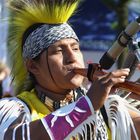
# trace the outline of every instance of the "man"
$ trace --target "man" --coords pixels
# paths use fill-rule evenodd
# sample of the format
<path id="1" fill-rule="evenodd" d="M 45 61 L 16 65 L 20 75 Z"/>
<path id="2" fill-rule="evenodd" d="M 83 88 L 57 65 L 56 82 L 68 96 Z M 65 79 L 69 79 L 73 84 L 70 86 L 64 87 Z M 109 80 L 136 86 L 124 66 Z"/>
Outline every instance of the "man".
<path id="1" fill-rule="evenodd" d="M 12 23 L 11 27 L 14 27 L 14 32 L 10 34 L 11 50 L 16 55 L 11 55 L 14 66 L 13 70 L 15 86 L 15 93 L 17 93 L 17 97 L 5 98 L 0 101 L 0 134 L 2 140 L 40 140 L 38 139 L 44 140 L 55 139 L 59 140 L 68 139 L 110 139 L 110 131 L 112 135 L 112 139 L 124 139 L 124 137 L 130 139 L 132 137 L 137 139 L 139 132 L 138 126 L 139 122 L 139 118 L 134 122 L 137 122 L 136 131 L 131 119 L 130 114 L 134 120 L 140 113 L 132 110 L 129 113 L 125 107 L 125 101 L 118 101 L 121 99 L 117 96 L 107 98 L 112 88 L 115 84 L 124 82 L 125 78 L 129 73 L 129 69 L 117 70 L 96 78 L 88 91 L 85 91 L 82 85 L 84 77 L 74 72 L 74 69 L 79 68 L 84 68 L 83 57 L 79 47 L 79 40 L 73 30 L 67 22 L 73 12 L 76 8 L 79 2 L 78 0 L 73 1 L 69 0 L 59 1 L 60 0 L 33 1 L 29 0 L 23 1 L 15 0 L 10 2 L 13 8 L 12 15 Z M 106 100 L 105 108 L 108 109 L 106 113 L 107 118 L 103 117 L 100 112 L 100 109 L 104 104 Z M 119 123 L 123 123 L 121 125 L 122 130 L 117 129 L 120 127 Z M 120 104 L 122 111 L 119 113 Z M 22 61 L 24 61 L 25 66 L 24 66 Z M 117 114 L 118 112 L 118 116 L 114 116 Z"/>

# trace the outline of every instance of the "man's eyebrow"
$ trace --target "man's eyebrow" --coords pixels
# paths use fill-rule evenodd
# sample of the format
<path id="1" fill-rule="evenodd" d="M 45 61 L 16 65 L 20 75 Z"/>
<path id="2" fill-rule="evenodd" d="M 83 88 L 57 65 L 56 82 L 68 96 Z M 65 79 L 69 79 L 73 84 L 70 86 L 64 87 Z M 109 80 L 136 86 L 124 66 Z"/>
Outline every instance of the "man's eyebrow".
<path id="1" fill-rule="evenodd" d="M 53 48 L 52 49 L 57 47 L 59 47 L 53 44 L 49 46 L 49 48 Z"/>
<path id="2" fill-rule="evenodd" d="M 48 47 L 54 47 L 52 48 L 57 47 L 56 45 L 52 44 Z"/>
<path id="3" fill-rule="evenodd" d="M 75 44 L 78 45 L 81 43 L 77 42 L 73 42 L 70 44 L 75 45 Z"/>

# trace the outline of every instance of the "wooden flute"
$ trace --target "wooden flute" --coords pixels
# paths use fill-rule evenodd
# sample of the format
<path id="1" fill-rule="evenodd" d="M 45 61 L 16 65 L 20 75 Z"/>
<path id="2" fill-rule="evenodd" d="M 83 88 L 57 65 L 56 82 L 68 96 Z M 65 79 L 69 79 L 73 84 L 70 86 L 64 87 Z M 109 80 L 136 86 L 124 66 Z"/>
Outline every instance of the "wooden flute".
<path id="1" fill-rule="evenodd" d="M 100 67 L 97 67 L 100 65 L 96 64 L 92 64 L 87 68 L 77 68 L 73 70 L 74 72 L 88 78 L 90 82 L 91 80 L 92 82 L 94 75 L 93 76 L 94 72 L 96 72 L 96 76 L 94 77 L 100 76 L 98 75 L 108 74 L 105 72 L 100 70 Z M 137 94 L 140 95 L 140 83 L 136 82 L 132 82 L 132 81 L 125 80 L 125 82 L 116 84 L 114 87 L 120 89 L 124 90 L 128 92 L 132 92 Z"/>

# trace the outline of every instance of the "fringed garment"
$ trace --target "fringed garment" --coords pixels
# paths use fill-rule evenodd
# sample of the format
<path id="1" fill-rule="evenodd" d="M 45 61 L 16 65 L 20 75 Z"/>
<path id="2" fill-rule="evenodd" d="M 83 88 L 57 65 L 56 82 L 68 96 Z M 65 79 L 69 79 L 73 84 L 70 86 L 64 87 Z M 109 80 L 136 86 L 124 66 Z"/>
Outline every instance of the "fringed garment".
<path id="1" fill-rule="evenodd" d="M 47 116 L 52 118 L 52 122 L 50 122 L 54 125 L 50 125 L 49 132 L 48 132 L 53 140 L 53 132 L 51 131 L 51 127 L 57 125 L 57 120 L 61 120 L 63 122 L 59 125 L 62 130 L 58 132 L 60 135 L 65 133 L 67 130 L 63 129 L 63 125 L 60 125 L 63 124 L 69 124 L 69 127 L 71 127 L 71 132 L 63 139 L 70 140 L 110 140 L 108 139 L 117 140 L 125 140 L 123 139 L 131 140 L 131 133 L 130 128 L 132 127 L 136 137 L 136 140 L 138 140 L 138 139 L 133 123 L 129 114 L 125 106 L 126 102 L 121 98 L 118 96 L 114 96 L 114 95 L 109 97 L 105 104 L 105 109 L 107 114 L 109 126 L 109 130 L 105 123 L 101 113 L 98 111 L 95 112 L 90 101 L 87 96 L 80 97 L 80 99 L 75 102 L 74 102 L 51 113 L 47 108 L 38 98 L 34 90 L 30 91 L 32 92 L 25 92 L 19 95 L 17 99 L 17 97 L 8 98 L 5 98 L 0 101 L 0 132 L 1 140 L 4 140 L 4 136 L 7 129 L 17 121 L 21 122 L 18 124 L 20 125 L 15 126 L 13 130 L 13 138 L 8 140 L 15 140 L 15 136 L 17 129 L 21 124 L 23 126 L 21 131 L 25 131 L 24 126 L 28 127 L 26 134 L 28 135 L 26 139 L 31 140 L 30 138 L 29 123 L 34 120 L 41 119 Z M 83 100 L 87 101 L 86 103 L 89 107 L 89 111 L 84 109 L 84 104 L 80 103 L 85 101 Z M 73 119 L 71 119 L 70 115 L 74 115 Z M 75 125 L 75 123 L 77 124 L 77 121 L 79 125 Z M 21 118 L 19 121 L 19 117 Z M 111 130 L 111 134 L 110 136 L 110 132 Z M 77 127 L 72 126 L 74 125 Z M 68 110 L 70 109 L 71 111 Z M 85 114 L 85 119 L 84 117 Z"/>

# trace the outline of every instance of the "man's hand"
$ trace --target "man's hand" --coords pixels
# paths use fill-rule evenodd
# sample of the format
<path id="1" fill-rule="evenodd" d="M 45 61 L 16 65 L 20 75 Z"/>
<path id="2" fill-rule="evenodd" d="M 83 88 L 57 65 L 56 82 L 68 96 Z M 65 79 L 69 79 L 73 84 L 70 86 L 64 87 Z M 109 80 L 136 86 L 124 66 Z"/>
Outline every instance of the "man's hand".
<path id="1" fill-rule="evenodd" d="M 95 110 L 96 110 L 100 109 L 103 105 L 109 94 L 110 93 L 113 86 L 118 83 L 123 83 L 125 80 L 126 76 L 128 76 L 129 75 L 130 69 L 126 68 L 124 69 L 122 69 L 114 71 L 104 75 L 100 76 L 95 79 L 94 80 L 87 94 L 89 97 L 92 103 Z"/>

